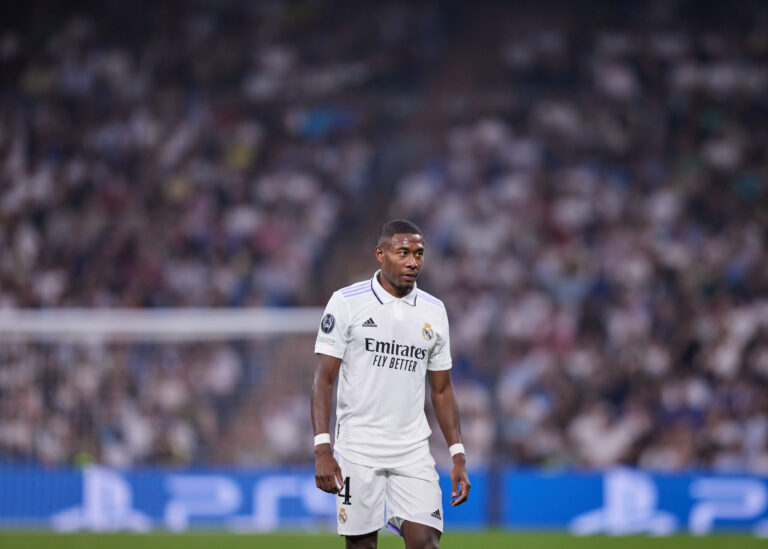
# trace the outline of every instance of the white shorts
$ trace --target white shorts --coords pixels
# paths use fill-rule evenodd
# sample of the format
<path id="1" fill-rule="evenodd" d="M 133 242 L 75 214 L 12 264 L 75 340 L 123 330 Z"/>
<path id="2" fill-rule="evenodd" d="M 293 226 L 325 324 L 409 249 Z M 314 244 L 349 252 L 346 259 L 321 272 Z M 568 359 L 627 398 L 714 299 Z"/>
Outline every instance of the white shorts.
<path id="1" fill-rule="evenodd" d="M 412 464 L 395 468 L 378 468 L 352 463 L 337 453 L 335 455 L 346 483 L 336 498 L 337 516 L 337 531 L 342 536 L 361 535 L 376 531 L 388 524 L 399 532 L 404 520 L 427 525 L 442 532 L 443 528 L 442 494 L 439 485 L 439 477 L 435 469 L 435 461 L 428 453 L 424 458 Z"/>

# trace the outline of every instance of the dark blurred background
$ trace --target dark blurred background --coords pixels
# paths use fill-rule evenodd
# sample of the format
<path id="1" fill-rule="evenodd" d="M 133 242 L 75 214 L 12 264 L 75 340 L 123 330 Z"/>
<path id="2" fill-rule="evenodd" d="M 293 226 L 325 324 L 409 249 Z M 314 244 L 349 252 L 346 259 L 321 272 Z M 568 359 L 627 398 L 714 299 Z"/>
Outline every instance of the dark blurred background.
<path id="1" fill-rule="evenodd" d="M 30 2 L 4 6 L 0 35 L 0 310 L 66 308 L 167 308 L 323 306 L 334 289 L 372 275 L 374 238 L 385 219 L 407 217 L 426 232 L 427 260 L 419 286 L 445 301 L 452 324 L 454 379 L 462 410 L 464 437 L 475 465 L 524 465 L 596 468 L 624 464 L 669 472 L 694 468 L 768 473 L 768 11 L 762 1 L 540 2 L 219 2 Z M 311 463 L 308 391 L 312 368 L 312 334 L 298 338 L 191 344 L 17 342 L 0 344 L 0 461 L 60 465 L 95 461 L 110 465 Z M 437 434 L 435 455 L 448 456 Z"/>

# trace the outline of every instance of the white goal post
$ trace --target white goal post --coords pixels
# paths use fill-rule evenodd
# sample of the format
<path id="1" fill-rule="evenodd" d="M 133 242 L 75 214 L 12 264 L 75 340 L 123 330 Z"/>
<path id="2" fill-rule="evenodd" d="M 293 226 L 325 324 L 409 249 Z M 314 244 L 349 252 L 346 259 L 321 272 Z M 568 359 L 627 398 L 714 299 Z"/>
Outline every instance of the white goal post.
<path id="1" fill-rule="evenodd" d="M 0 341 L 167 341 L 204 341 L 226 340 L 278 334 L 309 334 L 317 330 L 322 313 L 322 308 L 253 308 L 237 309 L 229 308 L 207 309 L 194 308 L 172 309 L 66 309 L 16 310 L 12 309 L 0 310 Z"/>

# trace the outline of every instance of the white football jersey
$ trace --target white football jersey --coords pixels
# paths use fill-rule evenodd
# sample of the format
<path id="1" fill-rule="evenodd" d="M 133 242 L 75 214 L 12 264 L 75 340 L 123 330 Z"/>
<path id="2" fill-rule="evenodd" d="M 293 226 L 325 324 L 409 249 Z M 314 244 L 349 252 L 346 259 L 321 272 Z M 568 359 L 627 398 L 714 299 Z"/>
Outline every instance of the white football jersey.
<path id="1" fill-rule="evenodd" d="M 446 370 L 451 368 L 448 319 L 443 303 L 433 296 L 414 287 L 408 295 L 398 298 L 387 292 L 378 281 L 378 270 L 372 278 L 334 292 L 325 310 L 315 344 L 315 352 L 342 359 L 338 382 L 335 439 L 335 449 L 347 460 L 364 465 L 380 467 L 398 467 L 417 461 L 429 452 L 428 439 L 431 433 L 424 411 L 426 370 Z"/>

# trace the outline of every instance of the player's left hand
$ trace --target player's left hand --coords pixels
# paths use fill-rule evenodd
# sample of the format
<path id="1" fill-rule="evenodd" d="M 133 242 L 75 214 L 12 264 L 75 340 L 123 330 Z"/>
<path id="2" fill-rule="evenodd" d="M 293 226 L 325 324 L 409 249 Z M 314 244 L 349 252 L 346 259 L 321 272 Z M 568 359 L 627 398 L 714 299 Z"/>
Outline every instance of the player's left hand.
<path id="1" fill-rule="evenodd" d="M 457 454 L 453 459 L 454 464 L 450 474 L 452 484 L 451 505 L 455 506 L 459 505 L 468 499 L 471 484 L 467 475 L 465 458 L 463 454 Z"/>

